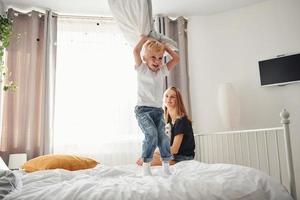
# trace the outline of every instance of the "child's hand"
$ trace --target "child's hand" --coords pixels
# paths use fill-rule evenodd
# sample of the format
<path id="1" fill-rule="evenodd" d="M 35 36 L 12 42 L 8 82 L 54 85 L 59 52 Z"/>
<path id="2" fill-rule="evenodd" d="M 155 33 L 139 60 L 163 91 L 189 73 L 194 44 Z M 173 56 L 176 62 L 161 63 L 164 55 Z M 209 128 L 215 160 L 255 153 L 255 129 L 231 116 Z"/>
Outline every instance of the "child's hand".
<path id="1" fill-rule="evenodd" d="M 141 34 L 140 37 L 140 39 L 146 41 L 150 39 L 149 37 L 143 34 Z"/>
<path id="2" fill-rule="evenodd" d="M 163 44 L 165 48 L 170 48 L 170 44 L 165 41 L 160 42 Z"/>

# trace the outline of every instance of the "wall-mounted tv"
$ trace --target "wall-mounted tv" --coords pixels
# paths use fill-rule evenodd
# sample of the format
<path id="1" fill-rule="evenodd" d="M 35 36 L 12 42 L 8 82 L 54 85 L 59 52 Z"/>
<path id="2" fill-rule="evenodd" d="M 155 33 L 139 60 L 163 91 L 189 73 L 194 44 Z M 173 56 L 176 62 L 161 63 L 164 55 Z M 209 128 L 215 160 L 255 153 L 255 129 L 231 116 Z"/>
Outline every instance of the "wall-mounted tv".
<path id="1" fill-rule="evenodd" d="M 279 56 L 276 58 L 271 59 L 267 60 L 259 61 L 259 67 L 261 86 L 281 85 L 285 85 L 290 83 L 299 82 L 300 82 L 300 54 L 295 54 L 293 55 L 283 56 Z"/>

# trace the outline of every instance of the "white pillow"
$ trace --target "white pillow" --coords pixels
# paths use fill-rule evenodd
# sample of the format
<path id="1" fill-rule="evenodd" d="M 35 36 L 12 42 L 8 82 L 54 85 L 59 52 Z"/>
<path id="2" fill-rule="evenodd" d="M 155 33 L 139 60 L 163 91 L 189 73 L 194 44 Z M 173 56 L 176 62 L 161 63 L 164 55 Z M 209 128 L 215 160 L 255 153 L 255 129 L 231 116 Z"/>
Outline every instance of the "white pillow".
<path id="1" fill-rule="evenodd" d="M 3 170 L 9 170 L 9 169 L 5 163 L 0 156 L 0 169 Z"/>
<path id="2" fill-rule="evenodd" d="M 138 41 L 141 34 L 157 39 L 159 41 L 168 43 L 176 49 L 177 44 L 171 39 L 155 31 L 154 28 L 152 16 L 152 5 L 151 0 L 108 0 L 109 5 L 113 15 L 117 22 L 125 38 L 131 46 L 135 46 Z"/>

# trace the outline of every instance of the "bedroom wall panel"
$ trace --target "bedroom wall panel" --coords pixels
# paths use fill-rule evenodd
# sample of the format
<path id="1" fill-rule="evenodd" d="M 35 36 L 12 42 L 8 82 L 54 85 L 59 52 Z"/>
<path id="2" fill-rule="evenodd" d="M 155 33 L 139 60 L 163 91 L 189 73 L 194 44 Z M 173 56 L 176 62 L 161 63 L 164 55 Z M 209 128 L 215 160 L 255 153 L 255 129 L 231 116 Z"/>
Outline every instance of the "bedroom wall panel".
<path id="1" fill-rule="evenodd" d="M 223 125 L 218 112 L 218 104 L 217 94 L 219 84 L 225 82 L 231 82 L 235 86 L 240 98 L 240 123 L 236 129 L 247 129 L 272 127 L 278 124 L 277 114 L 284 108 L 289 109 L 291 116 L 291 127 L 292 148 L 293 152 L 300 152 L 300 83 L 293 84 L 282 87 L 261 87 L 260 83 L 258 67 L 258 61 L 275 57 L 280 54 L 300 53 L 300 23 L 296 20 L 300 18 L 300 1 L 296 0 L 270 0 L 254 5 L 213 15 L 203 16 L 190 16 L 188 28 L 189 48 L 189 60 L 191 87 L 191 101 L 193 125 L 196 133 L 203 132 L 212 132 L 226 129 Z M 297 190 L 299 197 L 300 193 L 300 157 L 294 154 L 294 158 Z"/>

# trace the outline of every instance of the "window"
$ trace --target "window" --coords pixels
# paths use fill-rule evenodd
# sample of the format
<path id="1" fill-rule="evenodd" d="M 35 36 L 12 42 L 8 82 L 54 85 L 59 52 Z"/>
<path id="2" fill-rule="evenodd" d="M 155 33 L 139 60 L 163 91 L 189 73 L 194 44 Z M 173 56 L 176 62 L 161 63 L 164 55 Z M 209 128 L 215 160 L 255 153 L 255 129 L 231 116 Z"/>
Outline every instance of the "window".
<path id="1" fill-rule="evenodd" d="M 76 154 L 93 157 L 101 163 L 110 165 L 117 164 L 134 163 L 138 156 L 140 156 L 142 135 L 139 130 L 134 113 L 134 107 L 136 103 L 136 73 L 134 69 L 134 61 L 132 53 L 132 49 L 126 42 L 114 21 L 110 19 L 81 19 L 59 18 L 58 23 L 57 54 L 54 129 L 54 153 L 61 153 Z"/>

